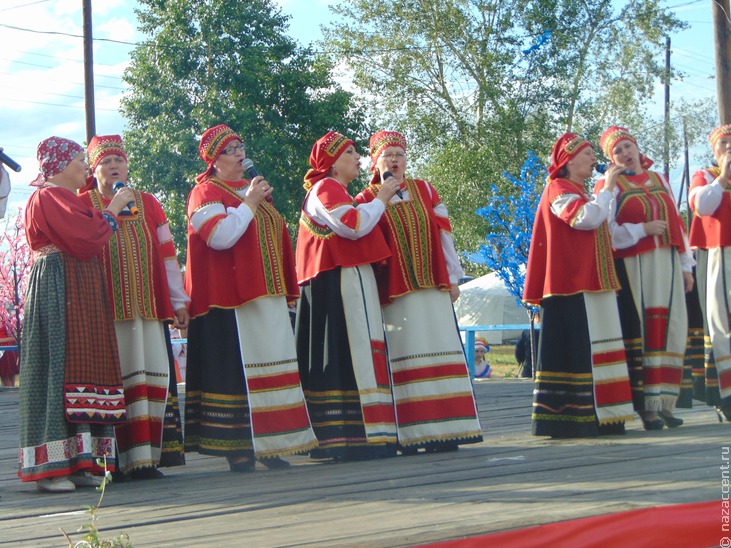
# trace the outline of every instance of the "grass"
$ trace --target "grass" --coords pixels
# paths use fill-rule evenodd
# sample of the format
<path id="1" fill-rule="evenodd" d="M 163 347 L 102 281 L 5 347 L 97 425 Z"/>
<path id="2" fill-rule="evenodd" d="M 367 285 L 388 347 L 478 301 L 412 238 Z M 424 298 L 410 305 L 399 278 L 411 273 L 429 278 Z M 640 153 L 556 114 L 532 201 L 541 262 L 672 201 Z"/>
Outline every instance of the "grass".
<path id="1" fill-rule="evenodd" d="M 486 354 L 485 358 L 493 370 L 492 377 L 497 378 L 508 378 L 515 377 L 518 371 L 519 366 L 514 356 L 515 346 L 510 344 L 506 345 L 490 345 L 490 351 Z"/>

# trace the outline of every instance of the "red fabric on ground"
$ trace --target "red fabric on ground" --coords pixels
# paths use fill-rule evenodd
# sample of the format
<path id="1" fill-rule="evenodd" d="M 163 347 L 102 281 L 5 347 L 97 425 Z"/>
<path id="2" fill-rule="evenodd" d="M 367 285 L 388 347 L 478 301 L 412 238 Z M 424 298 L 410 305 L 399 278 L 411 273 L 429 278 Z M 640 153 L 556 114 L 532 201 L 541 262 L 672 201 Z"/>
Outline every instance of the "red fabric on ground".
<path id="1" fill-rule="evenodd" d="M 539 545 L 555 548 L 610 548 L 614 547 L 629 548 L 644 548 L 658 546 L 665 548 L 706 548 L 718 546 L 731 546 L 729 511 L 731 507 L 729 500 L 648 508 L 568 521 L 428 545 L 431 548 L 522 548 Z M 726 531 L 722 530 L 725 523 Z"/>

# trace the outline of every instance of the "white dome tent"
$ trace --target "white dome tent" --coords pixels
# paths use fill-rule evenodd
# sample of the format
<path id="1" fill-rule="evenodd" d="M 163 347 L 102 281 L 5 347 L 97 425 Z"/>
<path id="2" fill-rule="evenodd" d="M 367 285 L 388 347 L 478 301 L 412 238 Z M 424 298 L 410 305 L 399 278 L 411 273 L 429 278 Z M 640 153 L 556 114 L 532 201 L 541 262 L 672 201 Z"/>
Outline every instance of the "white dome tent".
<path id="1" fill-rule="evenodd" d="M 528 314 L 525 308 L 518 304 L 515 296 L 511 295 L 497 274 L 494 272 L 460 285 L 460 297 L 454 304 L 455 312 L 459 326 L 501 325 L 518 324 L 527 326 L 529 322 Z M 502 344 L 506 341 L 518 339 L 522 333 L 519 329 L 508 331 L 477 331 L 475 336 L 485 338 L 489 344 Z"/>

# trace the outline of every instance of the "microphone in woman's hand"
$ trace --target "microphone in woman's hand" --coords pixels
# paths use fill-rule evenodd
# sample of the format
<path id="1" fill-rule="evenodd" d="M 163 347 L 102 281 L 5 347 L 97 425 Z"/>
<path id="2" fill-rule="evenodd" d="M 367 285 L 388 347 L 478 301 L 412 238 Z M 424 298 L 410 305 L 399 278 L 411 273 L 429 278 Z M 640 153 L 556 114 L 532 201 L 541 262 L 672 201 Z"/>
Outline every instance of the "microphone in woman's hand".
<path id="1" fill-rule="evenodd" d="M 385 171 L 382 175 L 382 180 L 384 180 L 384 181 L 388 178 L 393 176 L 393 174 L 389 171 Z M 396 190 L 396 194 L 397 194 L 399 198 L 403 200 L 403 196 L 400 188 Z"/>
<path id="2" fill-rule="evenodd" d="M 598 164 L 594 167 L 596 171 L 601 174 L 605 174 L 605 173 L 610 166 L 610 164 Z M 629 170 L 625 170 L 620 174 L 629 176 L 636 175 L 635 171 Z"/>
<path id="3" fill-rule="evenodd" d="M 255 167 L 253 161 L 249 158 L 245 158 L 242 163 L 242 166 L 246 172 L 250 179 L 252 179 L 260 175 L 259 171 Z M 273 203 L 272 195 L 268 195 L 266 199 L 268 202 Z"/>
<path id="4" fill-rule="evenodd" d="M 248 176 L 252 179 L 260 175 L 256 168 L 255 168 L 254 164 L 252 160 L 248 158 L 243 160 L 242 166 L 247 173 Z"/>
<path id="5" fill-rule="evenodd" d="M 136 205 L 135 201 L 130 201 L 127 205 L 129 210 L 132 215 L 137 215 L 139 212 L 138 208 Z M 114 183 L 113 188 L 114 191 L 117 192 L 126 185 L 122 181 L 118 181 Z"/>

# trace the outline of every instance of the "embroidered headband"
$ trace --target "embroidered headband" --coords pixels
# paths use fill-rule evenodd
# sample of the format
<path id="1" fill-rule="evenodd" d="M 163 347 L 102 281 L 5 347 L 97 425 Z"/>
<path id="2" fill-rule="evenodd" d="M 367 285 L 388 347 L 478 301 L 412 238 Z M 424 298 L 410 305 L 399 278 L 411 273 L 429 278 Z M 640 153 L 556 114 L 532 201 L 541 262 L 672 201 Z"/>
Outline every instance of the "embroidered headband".
<path id="1" fill-rule="evenodd" d="M 206 130 L 203 134 L 199 146 L 199 156 L 208 166 L 205 172 L 199 174 L 196 178 L 196 182 L 199 183 L 211 175 L 214 171 L 213 164 L 230 141 L 236 140 L 243 141 L 230 127 L 224 124 L 220 124 Z"/>
<path id="2" fill-rule="evenodd" d="M 550 179 L 554 179 L 558 177 L 558 173 L 567 165 L 569 161 L 579 154 L 584 148 L 593 146 L 587 140 L 577 134 L 569 133 L 565 133 L 555 143 L 552 150 L 552 162 L 548 169 Z"/>

